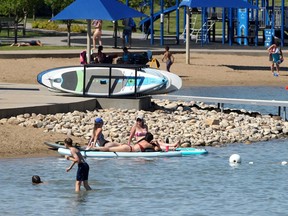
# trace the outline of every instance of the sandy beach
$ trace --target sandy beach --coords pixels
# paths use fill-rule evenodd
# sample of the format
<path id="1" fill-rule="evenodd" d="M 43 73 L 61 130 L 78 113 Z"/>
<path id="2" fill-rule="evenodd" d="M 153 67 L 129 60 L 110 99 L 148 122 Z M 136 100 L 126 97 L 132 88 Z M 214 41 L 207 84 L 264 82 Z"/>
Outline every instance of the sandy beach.
<path id="1" fill-rule="evenodd" d="M 185 65 L 185 54 L 179 54 L 175 55 L 175 62 L 171 67 L 171 72 L 175 73 L 182 77 L 184 86 L 283 86 L 284 89 L 287 84 L 287 72 L 285 67 L 286 61 L 281 66 L 279 77 L 275 77 L 271 74 L 270 67 L 270 63 L 267 56 L 254 56 L 218 54 L 195 54 L 191 53 L 191 65 Z M 0 133 L 1 139 L 0 158 L 26 157 L 57 156 L 57 152 L 49 150 L 43 143 L 45 141 L 53 141 L 62 140 L 66 137 L 64 134 L 48 133 L 44 133 L 42 129 L 28 128 L 13 125 L 7 124 L 0 124 Z M 79 65 L 79 58 L 31 58 L 29 59 L 0 59 L 0 82 L 11 83 L 37 84 L 36 78 L 37 74 L 44 70 L 61 66 Z M 85 144 L 86 141 L 72 136 L 73 141 Z M 160 61 L 161 65 L 161 69 L 165 69 L 165 64 Z M 153 56 L 160 60 L 162 56 Z"/>

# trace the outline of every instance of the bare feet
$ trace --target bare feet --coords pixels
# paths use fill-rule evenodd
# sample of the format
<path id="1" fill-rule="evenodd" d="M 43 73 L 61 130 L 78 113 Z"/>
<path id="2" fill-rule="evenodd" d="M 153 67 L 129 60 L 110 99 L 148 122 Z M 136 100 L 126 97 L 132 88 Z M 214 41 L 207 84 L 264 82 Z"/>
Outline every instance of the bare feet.
<path id="1" fill-rule="evenodd" d="M 173 146 L 173 150 L 176 150 L 176 148 L 180 147 L 180 138 Z"/>
<path id="2" fill-rule="evenodd" d="M 93 146 L 87 146 L 85 150 L 90 150 L 92 147 Z"/>

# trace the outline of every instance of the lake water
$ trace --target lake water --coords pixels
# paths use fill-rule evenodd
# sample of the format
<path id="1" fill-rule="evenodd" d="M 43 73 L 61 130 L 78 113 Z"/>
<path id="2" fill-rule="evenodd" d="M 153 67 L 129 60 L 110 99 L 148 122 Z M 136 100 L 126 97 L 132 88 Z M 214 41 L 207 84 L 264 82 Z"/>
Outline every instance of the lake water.
<path id="1" fill-rule="evenodd" d="M 120 215 L 217 215 L 226 216 L 247 215 L 264 216 L 285 215 L 288 208 L 287 198 L 288 184 L 287 186 L 288 167 L 279 163 L 288 159 L 287 140 L 275 140 L 248 145 L 242 144 L 232 144 L 222 148 L 207 148 L 210 154 L 199 156 L 188 156 L 184 157 L 147 159 L 143 158 L 133 159 L 86 159 L 90 166 L 89 181 L 92 191 L 78 193 L 74 192 L 75 167 L 67 174 L 64 169 L 69 166 L 70 162 L 61 157 L 57 157 L 22 159 L 10 159 L 0 160 L 0 178 L 1 186 L 0 207 L 1 215 Z M 229 165 L 229 157 L 235 153 L 240 154 L 242 161 L 241 165 L 235 167 Z M 31 185 L 31 175 L 39 174 L 46 183 L 39 185 Z"/>
<path id="2" fill-rule="evenodd" d="M 256 216 L 280 216 L 287 215 L 288 204 L 287 199 L 288 183 L 287 185 L 288 165 L 281 165 L 281 161 L 288 161 L 288 155 L 287 140 L 278 139 L 266 142 L 261 142 L 248 145 L 242 144 L 232 144 L 222 148 L 207 147 L 209 154 L 200 156 L 190 156 L 177 158 L 133 159 L 86 159 L 90 166 L 89 184 L 94 190 L 86 192 L 74 193 L 76 166 L 67 174 L 64 169 L 69 166 L 70 162 L 61 157 L 56 157 L 20 159 L 0 159 L 0 185 L 1 189 L 0 208 L 1 215 L 82 215 L 149 215 L 153 216 L 182 215 L 209 216 L 213 215 L 226 216 L 245 216 L 249 215 Z M 253 99 L 264 99 L 287 100 L 287 93 L 283 89 L 259 87 L 252 88 L 240 87 L 237 92 L 234 88 L 200 88 L 181 90 L 183 95 L 227 97 L 249 98 L 253 92 Z M 235 153 L 239 154 L 243 160 L 239 166 L 229 166 L 229 157 Z M 31 185 L 31 175 L 38 175 L 47 183 L 39 185 Z M 263 109 L 266 113 L 271 111 Z"/>
<path id="3" fill-rule="evenodd" d="M 243 99 L 271 100 L 275 100 L 288 101 L 288 91 L 283 87 L 267 87 L 259 86 L 255 87 L 237 86 L 228 86 L 224 87 L 195 87 L 183 88 L 176 92 L 171 95 L 180 95 L 210 97 L 234 98 Z M 242 109 L 259 112 L 263 114 L 278 114 L 278 107 L 264 106 L 243 105 L 235 104 L 224 104 L 224 108 L 238 109 Z"/>

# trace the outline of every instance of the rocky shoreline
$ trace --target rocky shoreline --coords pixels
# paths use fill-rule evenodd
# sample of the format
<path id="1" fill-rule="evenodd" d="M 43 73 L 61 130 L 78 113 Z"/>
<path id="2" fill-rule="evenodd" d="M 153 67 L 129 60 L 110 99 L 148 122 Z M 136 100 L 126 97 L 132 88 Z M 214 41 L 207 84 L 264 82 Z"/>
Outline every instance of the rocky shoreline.
<path id="1" fill-rule="evenodd" d="M 262 115 L 258 113 L 253 113 L 242 110 L 226 110 L 222 113 L 213 105 L 207 105 L 201 102 L 187 102 L 179 101 L 175 102 L 167 100 L 152 100 L 153 108 L 148 111 L 142 111 L 122 109 L 102 109 L 84 112 L 75 111 L 71 113 L 58 113 L 54 115 L 30 114 L 25 114 L 14 117 L 1 119 L 0 124 L 11 124 L 26 127 L 43 128 L 45 133 L 54 132 L 87 139 L 88 140 L 92 133 L 94 117 L 102 117 L 104 121 L 104 134 L 106 138 L 121 143 L 127 143 L 130 129 L 135 122 L 136 116 L 143 113 L 150 132 L 157 138 L 171 142 L 180 139 L 182 147 L 195 146 L 223 146 L 230 143 L 248 143 L 288 137 L 288 123 L 278 116 Z"/>

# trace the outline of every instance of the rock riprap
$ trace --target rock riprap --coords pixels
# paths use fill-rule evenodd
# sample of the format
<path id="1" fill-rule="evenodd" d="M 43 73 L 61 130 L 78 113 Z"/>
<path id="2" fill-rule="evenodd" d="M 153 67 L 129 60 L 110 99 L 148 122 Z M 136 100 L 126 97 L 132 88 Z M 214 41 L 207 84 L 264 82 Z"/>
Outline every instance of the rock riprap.
<path id="1" fill-rule="evenodd" d="M 31 114 L 26 113 L 15 117 L 5 118 L 0 120 L 0 124 L 12 124 L 27 127 L 44 128 L 46 133 L 53 132 L 82 137 L 88 140 L 92 133 L 93 127 L 93 122 L 96 117 L 102 117 L 105 123 L 103 127 L 105 137 L 114 141 L 122 143 L 127 143 L 131 127 L 135 122 L 136 117 L 140 114 L 144 115 L 145 120 L 150 132 L 157 138 L 171 142 L 181 138 L 182 147 L 193 146 L 219 146 L 231 143 L 248 143 L 268 140 L 286 137 L 288 133 L 288 122 L 276 116 L 264 115 L 257 114 L 251 115 L 251 113 L 244 110 L 232 110 L 221 112 L 213 106 L 202 103 L 192 101 L 190 102 L 162 100 L 152 100 L 153 111 L 144 111 L 121 109 L 102 109 L 91 111 L 81 112 L 77 111 L 66 113 L 58 113 L 53 115 Z"/>

